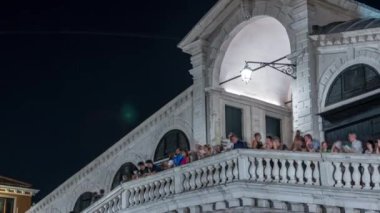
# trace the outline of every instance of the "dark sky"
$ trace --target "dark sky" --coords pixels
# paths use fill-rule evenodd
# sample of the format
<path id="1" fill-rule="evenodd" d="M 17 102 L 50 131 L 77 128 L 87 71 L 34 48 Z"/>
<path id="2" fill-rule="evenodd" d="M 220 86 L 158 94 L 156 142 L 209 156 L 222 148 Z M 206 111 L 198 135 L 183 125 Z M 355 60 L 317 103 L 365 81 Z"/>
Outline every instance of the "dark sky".
<path id="1" fill-rule="evenodd" d="M 75 1 L 51 0 L 46 2 L 36 1 L 1 1 L 0 6 L 0 140 L 1 147 L 0 162 L 0 175 L 11 177 L 31 183 L 41 191 L 35 199 L 40 199 L 112 145 L 150 115 L 190 85 L 192 81 L 188 71 L 191 67 L 189 56 L 181 52 L 176 45 L 217 0 L 109 1 Z M 116 35 L 92 34 L 65 34 L 49 33 L 58 31 L 69 32 L 102 32 Z M 119 36 L 123 33 L 137 36 Z M 365 1 L 376 6 L 371 0 Z"/>

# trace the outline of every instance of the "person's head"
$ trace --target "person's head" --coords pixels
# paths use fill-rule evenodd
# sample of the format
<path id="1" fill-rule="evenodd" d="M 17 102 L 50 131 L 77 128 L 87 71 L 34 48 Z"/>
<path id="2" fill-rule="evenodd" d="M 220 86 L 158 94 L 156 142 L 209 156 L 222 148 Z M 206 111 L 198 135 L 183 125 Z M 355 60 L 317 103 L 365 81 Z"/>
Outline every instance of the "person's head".
<path id="1" fill-rule="evenodd" d="M 304 134 L 304 138 L 307 143 L 312 142 L 312 136 L 310 134 L 306 134 L 305 136 Z"/>
<path id="2" fill-rule="evenodd" d="M 351 142 L 353 142 L 357 140 L 357 136 L 356 133 L 351 132 L 351 133 L 348 134 L 348 140 Z"/>
<path id="3" fill-rule="evenodd" d="M 374 146 L 374 142 L 372 140 L 368 140 L 366 143 L 366 150 L 371 151 L 369 152 L 373 152 Z"/>
<path id="4" fill-rule="evenodd" d="M 175 152 L 176 155 L 181 154 L 181 151 L 183 151 L 179 148 L 177 148 Z"/>
<path id="5" fill-rule="evenodd" d="M 153 161 L 151 160 L 147 160 L 145 163 L 146 167 L 151 168 L 153 168 Z"/>
<path id="6" fill-rule="evenodd" d="M 140 170 L 144 170 L 145 168 L 145 163 L 141 161 L 141 162 L 138 163 L 138 166 Z"/>
<path id="7" fill-rule="evenodd" d="M 273 143 L 273 149 L 279 149 L 281 145 L 281 141 L 279 137 L 273 137 L 272 141 Z"/>
<path id="8" fill-rule="evenodd" d="M 328 143 L 325 141 L 323 141 L 322 144 L 322 148 L 323 150 L 327 150 L 328 148 Z"/>
<path id="9" fill-rule="evenodd" d="M 377 138 L 377 144 L 379 148 L 380 146 L 380 137 L 378 140 Z"/>
<path id="10" fill-rule="evenodd" d="M 259 142 L 260 140 L 261 142 L 261 134 L 259 133 L 255 133 L 254 135 L 255 141 Z"/>
<path id="11" fill-rule="evenodd" d="M 271 136 L 267 136 L 266 138 L 265 147 L 267 149 L 272 149 L 273 147 L 273 138 Z"/>
<path id="12" fill-rule="evenodd" d="M 340 153 L 342 150 L 342 142 L 341 141 L 337 141 L 333 144 L 332 148 L 332 152 L 335 153 Z"/>
<path id="13" fill-rule="evenodd" d="M 301 136 L 301 131 L 300 130 L 296 130 L 296 132 L 295 136 L 298 137 L 296 136 Z"/>
<path id="14" fill-rule="evenodd" d="M 220 145 L 216 145 L 215 147 L 214 145 L 214 150 L 216 154 L 223 152 L 222 151 L 222 146 Z"/>
<path id="15" fill-rule="evenodd" d="M 189 157 L 189 152 L 185 150 L 182 151 L 182 156 L 185 157 Z"/>
<path id="16" fill-rule="evenodd" d="M 102 189 L 100 191 L 100 195 L 104 195 L 105 191 L 106 190 Z"/>
<path id="17" fill-rule="evenodd" d="M 235 144 L 236 143 L 238 142 L 238 138 L 236 134 L 232 133 L 230 133 L 229 136 L 230 141 Z"/>
<path id="18" fill-rule="evenodd" d="M 297 138 L 296 136 L 294 140 L 293 144 L 294 142 L 294 147 L 298 149 L 304 148 L 305 144 L 304 144 L 305 142 L 303 137 L 301 136 L 297 136 Z"/>
<path id="19" fill-rule="evenodd" d="M 268 143 L 272 143 L 273 139 L 271 136 L 267 136 L 265 141 L 266 145 Z"/>

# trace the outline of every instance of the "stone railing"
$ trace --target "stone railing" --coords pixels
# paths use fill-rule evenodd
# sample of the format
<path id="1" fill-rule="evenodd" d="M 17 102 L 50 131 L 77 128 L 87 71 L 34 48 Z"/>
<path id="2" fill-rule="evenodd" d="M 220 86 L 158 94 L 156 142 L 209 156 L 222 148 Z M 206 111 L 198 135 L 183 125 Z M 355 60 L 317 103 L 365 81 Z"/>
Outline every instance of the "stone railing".
<path id="1" fill-rule="evenodd" d="M 235 150 L 220 154 L 150 176 L 123 184 L 83 212 L 89 213 L 112 212 L 127 212 L 127 210 L 164 200 L 178 195 L 223 185 L 224 186 L 234 182 L 242 182 L 250 184 L 266 184 L 290 187 L 301 186 L 309 186 L 311 190 L 320 188 L 338 190 L 349 188 L 353 192 L 376 192 L 380 187 L 379 167 L 380 163 L 380 156 L 372 155 L 324 154 L 281 151 L 247 150 Z"/>

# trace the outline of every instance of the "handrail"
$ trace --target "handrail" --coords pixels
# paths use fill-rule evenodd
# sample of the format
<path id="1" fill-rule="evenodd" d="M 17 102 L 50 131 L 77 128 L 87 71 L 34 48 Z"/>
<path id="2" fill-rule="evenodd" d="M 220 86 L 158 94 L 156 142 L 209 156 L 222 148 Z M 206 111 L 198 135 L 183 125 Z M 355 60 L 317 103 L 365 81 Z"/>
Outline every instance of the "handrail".
<path id="1" fill-rule="evenodd" d="M 375 155 L 340 154 L 328 153 L 313 153 L 282 151 L 252 150 L 245 150 L 234 150 L 205 158 L 200 160 L 139 179 L 124 183 L 111 192 L 112 195 L 108 195 L 94 204 L 84 211 L 86 213 L 101 212 L 105 212 L 111 208 L 114 212 L 125 209 L 138 207 L 151 202 L 160 200 L 178 194 L 186 192 L 238 181 L 246 181 L 254 183 L 284 184 L 289 186 L 300 185 L 313 185 L 317 187 L 350 188 L 354 190 L 367 191 L 380 190 L 380 176 L 379 171 L 380 161 L 380 157 Z M 120 195 L 121 202 L 116 202 L 115 198 Z"/>

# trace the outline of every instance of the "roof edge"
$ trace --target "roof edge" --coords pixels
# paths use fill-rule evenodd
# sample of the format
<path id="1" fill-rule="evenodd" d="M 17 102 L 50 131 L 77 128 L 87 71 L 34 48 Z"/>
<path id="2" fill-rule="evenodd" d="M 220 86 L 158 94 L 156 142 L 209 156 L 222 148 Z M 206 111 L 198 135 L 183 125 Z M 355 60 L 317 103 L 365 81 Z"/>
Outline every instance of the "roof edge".
<path id="1" fill-rule="evenodd" d="M 193 42 L 195 38 L 196 38 L 200 35 L 202 30 L 205 28 L 230 4 L 233 0 L 219 0 L 197 23 L 181 41 L 177 46 L 181 49 L 182 49 L 189 44 Z"/>

